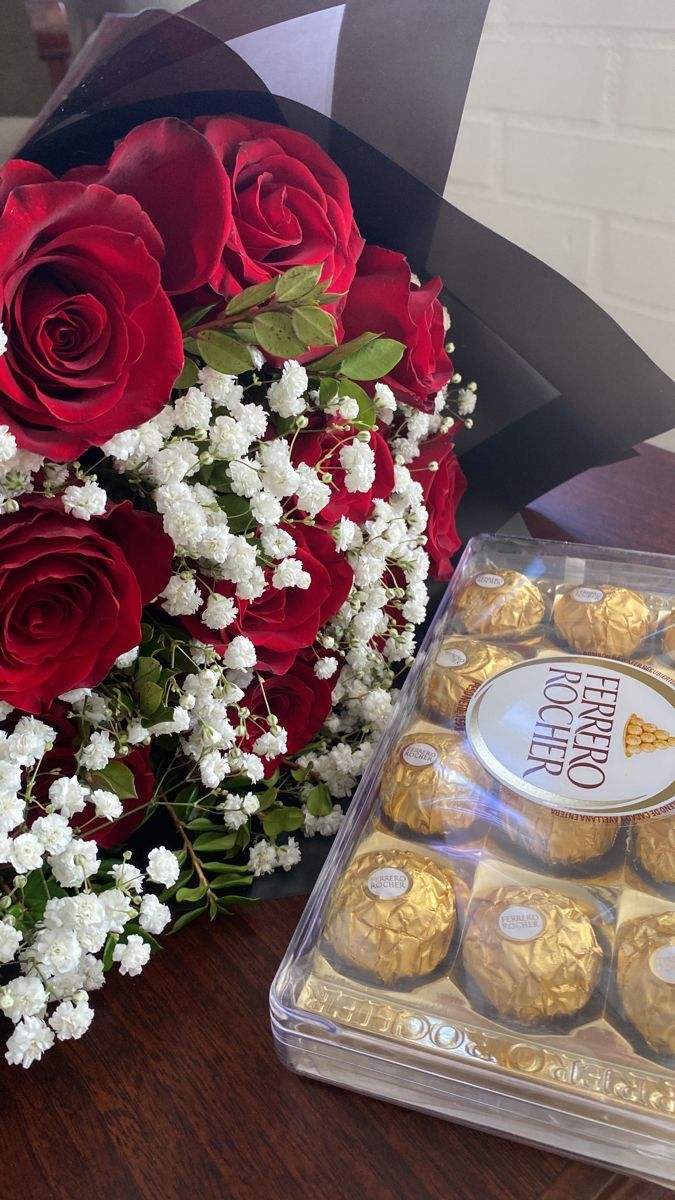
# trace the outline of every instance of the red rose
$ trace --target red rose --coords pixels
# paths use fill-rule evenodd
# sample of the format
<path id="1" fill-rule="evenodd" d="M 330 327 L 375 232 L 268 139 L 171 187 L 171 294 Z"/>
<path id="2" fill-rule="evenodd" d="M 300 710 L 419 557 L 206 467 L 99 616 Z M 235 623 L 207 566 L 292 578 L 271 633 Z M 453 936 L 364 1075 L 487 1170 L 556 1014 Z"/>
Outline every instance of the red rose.
<path id="1" fill-rule="evenodd" d="M 247 736 L 242 748 L 251 751 L 255 741 L 267 727 L 266 722 L 269 712 L 273 713 L 287 734 L 287 756 L 304 750 L 318 732 L 330 713 L 332 706 L 332 691 L 338 676 L 329 681 L 317 679 L 313 669 L 313 659 L 308 655 L 302 655 L 297 658 L 288 672 L 281 676 L 271 676 L 264 680 L 264 688 L 257 682 L 250 686 L 241 702 L 251 713 L 247 726 Z M 271 775 L 284 755 L 271 759 L 264 759 L 265 776 Z M 261 718 L 261 724 L 256 723 L 255 717 Z"/>
<path id="2" fill-rule="evenodd" d="M 429 514 L 426 549 L 431 560 L 432 574 L 439 579 L 448 579 L 452 573 L 451 558 L 461 544 L 456 530 L 455 517 L 457 508 L 466 488 L 466 479 L 455 456 L 452 432 L 433 438 L 422 444 L 419 457 L 414 460 L 409 469 L 414 480 L 423 486 L 424 502 Z M 438 462 L 438 469 L 432 472 L 429 468 L 430 462 Z"/>
<path id="3" fill-rule="evenodd" d="M 123 815 L 113 822 L 97 817 L 93 805 L 86 805 L 83 811 L 73 816 L 69 822 L 78 835 L 94 841 L 105 848 L 121 845 L 142 824 L 153 796 L 155 781 L 150 762 L 150 747 L 134 747 L 122 761 L 132 773 L 137 796 L 122 800 Z M 35 787 L 36 796 L 43 806 L 49 802 L 48 794 L 51 783 L 60 776 L 73 776 L 76 772 L 76 751 L 78 732 L 76 724 L 65 715 L 65 706 L 58 702 L 43 717 L 58 734 L 54 746 L 42 759 Z M 29 813 L 28 824 L 42 814 L 42 809 L 37 807 Z M 92 788 L 98 786 L 96 779 L 91 779 Z"/>
<path id="4" fill-rule="evenodd" d="M 233 228 L 222 255 L 222 262 L 211 278 L 212 288 L 227 298 L 252 284 L 265 281 L 293 266 L 323 263 L 322 279 L 330 282 L 330 291 L 346 292 L 350 286 L 363 242 L 354 220 L 347 181 L 340 169 L 310 137 L 281 126 L 243 117 L 201 117 L 194 123 L 213 146 L 223 163 L 231 185 Z"/>
<path id="5" fill-rule="evenodd" d="M 139 202 L 161 235 L 165 249 L 162 272 L 164 286 L 168 293 L 185 293 L 206 284 L 219 263 L 223 247 L 231 229 L 231 205 L 229 184 L 218 156 L 207 139 L 185 122 L 171 117 L 152 120 L 137 127 L 119 142 L 106 166 L 74 168 L 64 177 L 86 183 L 98 182 L 120 195 L 129 194 Z"/>
<path id="6" fill-rule="evenodd" d="M 135 510 L 129 501 L 111 506 L 104 516 L 86 521 L 67 516 L 59 499 L 26 497 L 17 513 L 0 517 L 0 698 L 25 712 L 40 713 L 58 696 L 75 688 L 96 686 L 105 676 L 117 657 L 139 644 L 142 607 L 161 592 L 170 578 L 173 546 L 156 515 Z"/>
<path id="7" fill-rule="evenodd" d="M 394 489 L 394 466 L 392 456 L 386 441 L 378 431 L 371 432 L 370 444 L 375 460 L 375 477 L 372 487 L 365 492 L 349 492 L 345 485 L 345 472 L 340 464 L 339 451 L 354 435 L 354 430 L 344 433 L 344 422 L 333 422 L 320 429 L 303 431 L 294 441 L 292 456 L 293 466 L 302 462 L 314 467 L 321 460 L 321 472 L 330 474 L 332 495 L 330 502 L 316 517 L 317 523 L 333 529 L 342 515 L 360 525 L 369 516 L 374 499 L 388 499 Z"/>
<path id="8" fill-rule="evenodd" d="M 320 628 L 337 613 L 349 594 L 353 581 L 353 572 L 343 555 L 338 552 L 332 538 L 320 528 L 298 525 L 285 526 L 297 545 L 294 554 L 310 577 L 309 588 L 290 587 L 277 590 L 272 583 L 272 569 L 266 570 L 267 584 L 264 594 L 254 601 L 236 599 L 238 614 L 236 621 L 219 633 L 205 626 L 198 616 L 181 618 L 184 625 L 193 636 L 223 652 L 236 635 L 245 635 L 257 649 L 257 667 L 277 675 L 285 674 L 295 661 L 299 651 L 312 645 Z M 211 589 L 222 595 L 235 598 L 235 585 L 226 581 L 209 581 Z"/>
<path id="9" fill-rule="evenodd" d="M 161 238 L 137 202 L 128 196 L 116 196 L 106 188 L 57 181 L 29 183 L 10 192 L 0 222 L 0 319 L 8 339 L 8 349 L 0 359 L 0 421 L 9 426 L 20 447 L 63 462 L 74 458 L 92 445 L 100 445 L 117 432 L 139 424 L 157 414 L 166 401 L 183 362 L 182 340 L 177 318 L 160 284 Z M 2 171 L 9 181 L 24 174 L 15 163 Z"/>
<path id="10" fill-rule="evenodd" d="M 345 341 L 369 331 L 403 342 L 406 349 L 400 361 L 385 380 L 401 402 L 431 412 L 435 394 L 448 383 L 453 373 L 453 367 L 445 349 L 445 335 L 442 306 L 437 298 L 442 285 L 437 277 L 420 287 L 412 281 L 410 266 L 403 254 L 367 244 L 359 260 L 356 276 L 350 289 L 342 316 Z"/>

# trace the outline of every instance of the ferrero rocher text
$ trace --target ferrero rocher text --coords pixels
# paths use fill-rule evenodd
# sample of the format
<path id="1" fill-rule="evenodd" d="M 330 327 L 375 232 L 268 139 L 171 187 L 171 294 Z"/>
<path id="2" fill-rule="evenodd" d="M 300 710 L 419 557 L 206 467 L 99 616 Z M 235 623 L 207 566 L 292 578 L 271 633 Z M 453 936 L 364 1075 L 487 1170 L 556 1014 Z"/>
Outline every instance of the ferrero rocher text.
<path id="1" fill-rule="evenodd" d="M 444 836 L 465 830 L 472 825 L 485 805 L 485 799 L 492 786 L 492 781 L 472 753 L 464 736 L 456 732 L 439 730 L 406 735 L 395 745 L 384 768 L 380 788 L 383 815 L 390 824 L 402 826 L 420 836 Z"/>
<path id="2" fill-rule="evenodd" d="M 465 637 L 453 636 L 444 640 L 426 671 L 421 688 L 421 706 L 428 714 L 437 720 L 448 720 L 453 717 L 464 695 L 469 688 L 476 686 L 500 671 L 520 660 L 521 654 L 504 647 Z"/>
<path id="3" fill-rule="evenodd" d="M 495 573 L 483 572 L 473 577 L 461 588 L 456 598 L 455 611 L 459 625 L 469 634 L 478 634 L 500 638 L 522 638 L 532 633 L 542 621 L 545 615 L 545 601 L 539 588 L 523 574 L 513 570 L 501 570 Z"/>
<path id="4" fill-rule="evenodd" d="M 590 817 L 580 818 L 557 811 L 524 798 L 502 785 L 500 791 L 500 821 L 510 839 L 529 854 L 546 864 L 558 867 L 575 867 L 593 861 L 606 854 L 616 842 L 620 826 L 620 821 Z"/>
<path id="5" fill-rule="evenodd" d="M 568 644 L 578 652 L 611 657 L 630 657 L 638 648 L 652 627 L 652 618 L 648 605 L 637 593 L 626 588 L 610 585 L 577 587 L 564 592 L 556 601 L 553 612 L 555 626 Z"/>
<path id="6" fill-rule="evenodd" d="M 489 1003 L 501 1015 L 524 1024 L 531 1024 L 576 1014 L 588 1003 L 598 980 L 604 956 L 588 916 L 573 898 L 544 887 L 506 886 L 494 890 L 477 900 L 470 915 L 463 946 L 464 968 Z"/>
<path id="7" fill-rule="evenodd" d="M 369 973 L 383 983 L 392 984 L 399 980 L 426 976 L 435 969 L 447 953 L 455 926 L 456 906 L 451 874 L 430 858 L 410 851 L 393 850 L 366 853 L 355 859 L 342 877 L 333 899 L 324 932 L 325 941 L 347 966 Z"/>

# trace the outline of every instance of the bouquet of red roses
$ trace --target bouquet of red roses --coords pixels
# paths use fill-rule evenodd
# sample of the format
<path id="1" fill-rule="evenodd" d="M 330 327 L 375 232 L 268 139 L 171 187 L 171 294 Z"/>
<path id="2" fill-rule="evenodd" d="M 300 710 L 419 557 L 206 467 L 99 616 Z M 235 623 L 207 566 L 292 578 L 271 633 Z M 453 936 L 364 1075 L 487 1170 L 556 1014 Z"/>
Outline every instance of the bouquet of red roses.
<path id="1" fill-rule="evenodd" d="M 175 929 L 200 914 L 226 911 L 254 876 L 292 867 L 301 857 L 296 832 L 331 834 L 392 708 L 397 678 L 415 652 L 415 628 L 425 616 L 427 574 L 447 577 L 457 541 L 453 516 L 465 482 L 453 454 L 456 428 L 471 421 L 476 389 L 454 372 L 438 278 L 420 284 L 401 253 L 364 243 L 355 221 L 346 177 L 319 145 L 303 133 L 246 116 L 153 119 L 130 130 L 104 164 L 77 166 L 58 178 L 42 166 L 16 159 L 0 169 L 0 874 L 0 1006 L 14 1023 L 6 1058 L 27 1067 L 58 1039 L 80 1037 L 92 1019 L 89 997 L 115 963 L 123 974 L 138 974 L 178 905 Z M 143 821 L 148 823 L 143 856 L 124 845 Z"/>

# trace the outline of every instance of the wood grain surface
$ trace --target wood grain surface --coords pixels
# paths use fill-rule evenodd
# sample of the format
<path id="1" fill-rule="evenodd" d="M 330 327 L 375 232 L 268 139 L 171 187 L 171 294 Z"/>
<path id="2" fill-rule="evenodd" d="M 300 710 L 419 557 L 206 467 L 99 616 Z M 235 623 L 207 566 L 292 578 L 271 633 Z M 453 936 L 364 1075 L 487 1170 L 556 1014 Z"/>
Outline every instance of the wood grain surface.
<path id="1" fill-rule="evenodd" d="M 0 1133 L 2 1196 L 9 1200 L 369 1200 L 664 1200 L 673 1193 L 586 1165 L 294 1076 L 276 1061 L 269 1028 L 268 988 L 302 910 L 304 897 L 262 902 L 215 924 L 199 921 L 171 939 L 138 980 L 113 975 L 97 998 L 95 1023 L 82 1041 L 63 1043 L 27 1072 L 1 1064 L 2 1098 Z M 536 504 L 526 518 L 533 533 L 675 552 L 675 457 L 646 446 L 634 460 L 589 472 Z"/>

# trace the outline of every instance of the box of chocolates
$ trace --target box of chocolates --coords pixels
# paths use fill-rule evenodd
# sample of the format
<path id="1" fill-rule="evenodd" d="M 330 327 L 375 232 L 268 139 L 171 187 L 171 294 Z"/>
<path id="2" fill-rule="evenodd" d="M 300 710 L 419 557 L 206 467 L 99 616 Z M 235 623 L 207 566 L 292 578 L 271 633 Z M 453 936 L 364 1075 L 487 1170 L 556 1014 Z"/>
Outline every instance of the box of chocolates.
<path id="1" fill-rule="evenodd" d="M 663 556 L 487 535 L 470 542 L 407 679 L 389 727 L 377 747 L 271 990 L 272 1025 L 279 1053 L 289 1066 L 302 1073 L 675 1186 L 675 561 Z"/>

